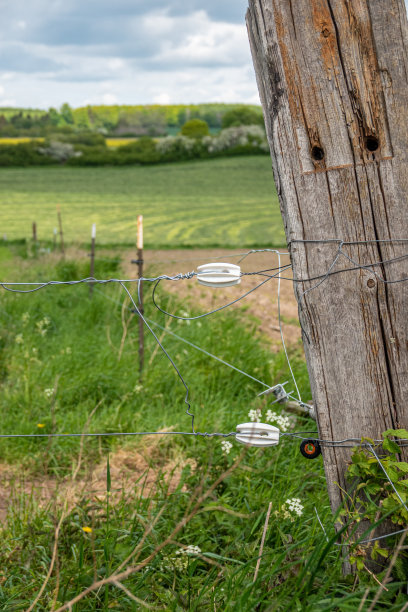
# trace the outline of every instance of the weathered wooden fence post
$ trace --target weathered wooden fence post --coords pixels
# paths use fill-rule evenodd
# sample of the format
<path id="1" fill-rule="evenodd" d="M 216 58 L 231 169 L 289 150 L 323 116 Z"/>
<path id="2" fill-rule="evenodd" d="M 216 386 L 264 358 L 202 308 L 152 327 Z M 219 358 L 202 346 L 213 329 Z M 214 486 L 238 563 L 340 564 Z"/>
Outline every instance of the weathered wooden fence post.
<path id="1" fill-rule="evenodd" d="M 90 277 L 94 277 L 95 267 L 95 253 L 96 231 L 96 224 L 94 223 L 92 224 L 91 237 L 91 241 L 90 264 Z M 90 292 L 90 296 L 92 299 L 93 291 L 93 282 L 91 282 L 89 286 Z"/>
<path id="2" fill-rule="evenodd" d="M 363 265 L 399 257 L 408 251 L 408 243 L 396 242 L 408 238 L 408 27 L 404 0 L 249 0 L 247 25 L 271 152 L 274 174 L 295 276 L 301 280 L 325 274 L 335 257 L 339 244 L 328 239 L 351 241 L 342 250 Z M 408 277 L 406 259 L 388 264 L 333 275 L 309 292 L 316 282 L 296 283 L 295 287 L 304 334 L 304 342 L 320 436 L 332 440 L 364 436 L 378 437 L 389 427 L 408 427 L 408 318 L 407 313 L 408 283 L 382 284 L 373 273 L 375 269 L 387 282 Z M 347 448 L 324 448 L 323 455 L 332 508 L 336 508 L 341 500 L 338 484 L 344 486 L 344 471 L 350 454 Z M 333 270 L 353 266 L 346 258 L 341 257 Z"/>
<path id="3" fill-rule="evenodd" d="M 138 215 L 137 220 L 137 260 L 131 260 L 131 263 L 137 264 L 138 268 L 138 277 L 139 279 L 143 278 L 143 266 L 144 262 L 143 257 L 143 215 Z M 144 324 L 141 318 L 139 316 L 139 365 L 140 375 L 142 375 L 144 364 Z M 143 289 L 143 282 L 140 283 L 139 296 L 140 299 L 138 307 L 142 315 L 144 314 Z"/>
<path id="4" fill-rule="evenodd" d="M 57 212 L 59 227 L 60 240 L 60 244 L 61 252 L 64 259 L 65 257 L 65 249 L 63 232 L 62 219 L 61 210 L 59 205 L 57 205 Z"/>

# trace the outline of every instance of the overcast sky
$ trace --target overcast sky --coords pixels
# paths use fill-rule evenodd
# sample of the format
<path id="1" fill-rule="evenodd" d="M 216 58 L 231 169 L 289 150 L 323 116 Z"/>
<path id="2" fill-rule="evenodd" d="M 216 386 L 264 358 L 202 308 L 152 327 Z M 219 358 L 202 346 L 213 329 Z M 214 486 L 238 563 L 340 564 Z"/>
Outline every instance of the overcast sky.
<path id="1" fill-rule="evenodd" d="M 259 103 L 258 95 L 245 25 L 246 0 L 0 0 L 0 106 L 59 107 L 64 101 L 76 106 L 88 104 L 111 104 L 223 102 Z"/>
<path id="2" fill-rule="evenodd" d="M 0 106 L 17 106 L 46 108 L 68 102 L 73 106 L 88 104 L 110 104 L 224 102 L 260 103 L 257 90 L 245 25 L 246 0 L 0 0 L 1 17 L 0 30 Z"/>

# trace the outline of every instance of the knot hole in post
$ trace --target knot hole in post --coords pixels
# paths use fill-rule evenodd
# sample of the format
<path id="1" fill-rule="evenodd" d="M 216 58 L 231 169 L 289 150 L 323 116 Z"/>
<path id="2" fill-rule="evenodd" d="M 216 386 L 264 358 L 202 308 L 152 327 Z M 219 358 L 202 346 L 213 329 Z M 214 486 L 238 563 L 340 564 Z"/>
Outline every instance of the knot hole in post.
<path id="1" fill-rule="evenodd" d="M 366 137 L 366 139 L 365 144 L 368 151 L 373 152 L 377 151 L 379 147 L 379 141 L 377 137 L 373 135 L 370 135 Z"/>
<path id="2" fill-rule="evenodd" d="M 313 160 L 316 161 L 320 161 L 324 159 L 324 153 L 323 149 L 319 146 L 316 145 L 312 147 L 311 154 Z"/>

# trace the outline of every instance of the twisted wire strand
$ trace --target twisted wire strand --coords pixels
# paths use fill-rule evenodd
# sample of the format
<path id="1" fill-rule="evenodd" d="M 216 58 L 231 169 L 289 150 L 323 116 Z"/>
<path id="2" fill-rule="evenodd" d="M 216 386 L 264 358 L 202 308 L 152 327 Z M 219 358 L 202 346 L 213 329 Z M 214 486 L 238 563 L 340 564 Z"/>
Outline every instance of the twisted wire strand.
<path id="1" fill-rule="evenodd" d="M 240 301 L 249 295 L 274 278 L 278 278 L 280 272 L 280 268 L 275 274 L 271 275 L 261 274 L 268 277 L 253 288 L 248 291 L 234 300 L 222 306 L 202 314 L 192 317 L 188 317 L 176 315 L 168 312 L 159 306 L 156 300 L 156 293 L 159 283 L 164 279 L 159 279 L 156 283 L 153 288 L 152 295 L 152 299 L 153 303 L 158 310 L 167 316 L 176 319 L 180 320 L 189 321 L 200 319 L 216 313 L 227 308 Z M 288 265 L 283 267 L 286 269 L 292 267 Z"/>

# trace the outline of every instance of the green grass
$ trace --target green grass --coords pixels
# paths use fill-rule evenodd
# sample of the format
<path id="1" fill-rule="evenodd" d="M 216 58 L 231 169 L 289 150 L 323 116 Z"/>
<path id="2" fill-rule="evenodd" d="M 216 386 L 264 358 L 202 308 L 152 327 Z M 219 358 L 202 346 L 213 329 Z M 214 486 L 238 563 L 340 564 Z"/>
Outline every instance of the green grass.
<path id="1" fill-rule="evenodd" d="M 98 580 L 109 578 L 136 548 L 138 555 L 124 565 L 124 571 L 145 560 L 145 565 L 120 581 L 130 592 L 153 609 L 177 611 L 249 610 L 356 611 L 367 588 L 367 600 L 362 609 L 367 611 L 379 585 L 367 574 L 359 584 L 342 577 L 340 549 L 333 544 L 333 531 L 321 458 L 311 462 L 301 457 L 297 442 L 285 439 L 275 448 L 245 450 L 235 441 L 229 454 L 223 454 L 220 438 L 166 437 L 154 440 L 107 438 L 85 438 L 79 479 L 100 462 L 106 466 L 106 494 L 97 498 L 86 489 L 64 516 L 62 503 L 39 506 L 32 496 L 19 494 L 18 481 L 7 521 L 1 526 L 0 575 L 0 608 L 12 612 L 28 609 L 45 581 L 52 560 L 56 525 L 61 520 L 57 558 L 35 610 L 56 610 Z M 89 432 L 155 430 L 167 427 L 189 431 L 190 419 L 185 415 L 184 390 L 166 358 L 158 352 L 149 366 L 156 344 L 146 335 L 146 369 L 141 383 L 138 373 L 137 320 L 131 320 L 120 360 L 119 350 L 123 333 L 120 302 L 123 297 L 117 286 L 98 287 L 91 301 L 88 287 L 49 287 L 31 295 L 1 294 L 0 319 L 1 433 L 81 432 L 92 410 L 100 404 L 89 424 Z M 190 385 L 192 407 L 198 431 L 234 431 L 237 423 L 248 420 L 248 410 L 259 406 L 265 416 L 268 400 L 256 398 L 260 386 L 168 336 L 162 340 Z M 170 329 L 270 384 L 288 379 L 288 372 L 283 354 L 271 354 L 254 334 L 258 322 L 240 318 L 237 312 L 227 311 L 190 324 L 172 322 Z M 76 469 L 81 440 L 68 438 L 48 440 L 0 439 L 0 462 L 23 467 L 36 477 L 57 479 L 61 488 Z M 155 444 L 149 460 L 158 486 L 152 491 L 136 488 L 122 496 L 111 493 L 121 487 L 108 463 L 121 444 L 129 453 L 144 444 L 146 453 Z M 45 259 L 23 260 L 0 247 L 0 277 L 19 274 L 23 281 L 33 277 L 68 279 L 81 277 L 89 265 L 85 261 L 60 262 L 55 269 Z M 144 609 L 117 585 L 109 584 L 94 590 L 71 609 L 75 612 Z M 406 600 L 396 579 L 381 596 L 377 609 L 400 610 Z M 306 368 L 298 348 L 290 350 L 303 398 L 309 399 Z M 258 576 L 253 579 L 269 501 L 273 507 Z M 304 507 L 302 516 L 286 516 L 282 507 L 287 498 L 299 498 Z M 170 462 L 182 470 L 176 488 L 171 490 L 164 479 Z M 161 292 L 161 303 L 171 310 L 193 310 L 190 304 L 179 305 Z M 177 555 L 182 544 L 199 546 L 203 557 Z M 117 272 L 114 264 L 104 261 L 96 276 L 109 277 Z M 326 543 L 313 509 L 316 505 L 332 539 Z M 152 309 L 146 288 L 146 316 L 162 323 L 164 318 Z M 299 417 L 296 428 L 311 430 L 316 424 Z M 55 398 L 49 397 L 45 389 L 56 389 Z M 93 528 L 89 534 L 82 531 L 84 526 Z M 147 474 L 139 473 L 141 483 Z"/>
<path id="2" fill-rule="evenodd" d="M 31 234 L 31 223 L 36 220 L 39 240 L 51 240 L 53 229 L 57 224 L 56 205 L 61 204 L 66 242 L 89 242 L 91 223 L 97 223 L 97 240 L 99 244 L 134 244 L 136 232 L 136 219 L 138 214 L 144 214 L 145 245 L 149 248 L 195 247 L 229 247 L 281 246 L 285 243 L 283 227 L 269 157 L 255 156 L 162 165 L 149 167 L 97 168 L 29 168 L 0 170 L 0 205 L 1 235 L 6 234 L 8 239 L 29 238 Z"/>

